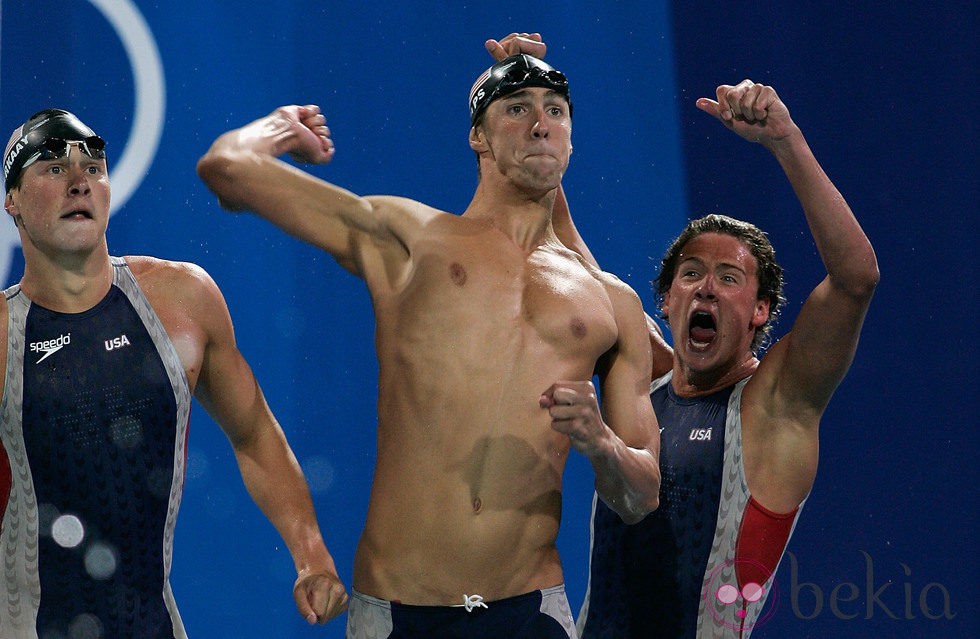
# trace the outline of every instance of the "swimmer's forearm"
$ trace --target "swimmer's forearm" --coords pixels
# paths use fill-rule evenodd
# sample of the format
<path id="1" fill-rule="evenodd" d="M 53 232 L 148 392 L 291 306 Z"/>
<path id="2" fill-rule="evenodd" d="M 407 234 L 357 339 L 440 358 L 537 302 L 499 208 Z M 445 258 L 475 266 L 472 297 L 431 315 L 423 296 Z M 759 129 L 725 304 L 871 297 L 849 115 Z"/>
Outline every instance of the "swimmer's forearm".
<path id="1" fill-rule="evenodd" d="M 594 456 L 590 458 L 596 476 L 595 487 L 600 498 L 628 524 L 637 523 L 658 507 L 661 478 L 658 460 L 652 451 L 644 448 L 635 448 L 627 446 L 622 440 L 616 438 L 613 448 L 609 453 Z"/>
<path id="2" fill-rule="evenodd" d="M 871 244 L 844 198 L 818 163 L 802 134 L 798 133 L 772 146 L 771 150 L 783 169 L 803 208 L 816 245 L 832 282 L 840 288 L 857 296 L 870 299 L 871 293 L 877 284 L 879 276 L 875 253 Z"/>

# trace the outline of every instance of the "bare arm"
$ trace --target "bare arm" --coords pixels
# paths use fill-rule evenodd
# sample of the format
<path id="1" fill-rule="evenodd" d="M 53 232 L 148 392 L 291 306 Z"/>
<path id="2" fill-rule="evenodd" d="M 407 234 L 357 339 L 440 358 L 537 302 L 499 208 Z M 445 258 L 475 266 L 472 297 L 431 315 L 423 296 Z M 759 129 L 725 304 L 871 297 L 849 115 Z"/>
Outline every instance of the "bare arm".
<path id="1" fill-rule="evenodd" d="M 809 226 L 828 275 L 811 294 L 792 328 L 778 372 L 778 392 L 782 401 L 809 407 L 812 412 L 821 413 L 851 362 L 863 320 L 879 278 L 874 250 L 843 197 L 821 168 L 785 106 L 772 88 L 746 81 L 734 87 L 718 87 L 719 102 L 701 98 L 698 107 L 720 118 L 727 126 L 747 139 L 761 143 L 776 157 L 800 200 Z"/>
<path id="2" fill-rule="evenodd" d="M 324 117 L 315 105 L 300 106 L 292 105 L 279 108 L 271 114 L 219 137 L 198 163 L 197 172 L 206 185 L 217 195 L 222 206 L 231 210 L 251 210 L 288 233 L 327 251 L 343 266 L 356 274 L 363 276 L 358 247 L 366 244 L 366 238 L 383 253 L 386 259 L 406 261 L 409 257 L 406 246 L 422 219 L 417 215 L 427 207 L 397 205 L 409 201 L 398 198 L 361 197 L 304 172 L 277 158 L 288 153 L 296 160 L 313 163 L 326 163 L 332 158 L 334 149 Z"/>
<path id="3" fill-rule="evenodd" d="M 600 376 L 603 395 L 601 414 L 598 405 L 595 390 L 591 382 L 558 382 L 542 395 L 541 406 L 549 409 L 553 428 L 568 435 L 574 448 L 589 458 L 595 472 L 596 491 L 606 504 L 628 523 L 637 523 L 658 506 L 661 477 L 659 467 L 659 430 L 649 397 L 649 376 L 651 356 L 642 307 L 636 294 L 618 280 L 613 285 L 617 290 L 611 293 L 619 332 L 618 343 L 602 360 Z"/>
<path id="4" fill-rule="evenodd" d="M 255 377 L 236 346 L 231 320 L 225 303 L 216 285 L 203 271 L 199 271 L 192 295 L 185 298 L 195 300 L 193 311 L 203 334 L 204 352 L 194 395 L 225 432 L 234 450 L 244 484 L 253 499 L 284 540 L 292 556 L 297 572 L 293 593 L 299 612 L 310 622 L 324 623 L 340 614 L 346 608 L 347 594 L 338 576 L 334 562 L 323 541 L 308 488 L 299 465 L 267 404 Z"/>
<path id="5" fill-rule="evenodd" d="M 794 506 L 808 493 L 815 472 L 819 419 L 847 371 L 854 355 L 863 321 L 880 276 L 873 248 L 844 199 L 817 162 L 801 132 L 790 117 L 789 112 L 772 88 L 745 80 L 735 87 L 724 85 L 717 89 L 717 101 L 701 98 L 697 107 L 715 116 L 743 138 L 762 144 L 777 158 L 800 201 L 827 274 L 808 297 L 789 334 L 768 351 L 746 391 L 751 400 L 744 410 L 762 443 L 767 468 L 760 470 L 760 484 L 778 483 L 795 488 L 795 493 L 769 507 Z"/>

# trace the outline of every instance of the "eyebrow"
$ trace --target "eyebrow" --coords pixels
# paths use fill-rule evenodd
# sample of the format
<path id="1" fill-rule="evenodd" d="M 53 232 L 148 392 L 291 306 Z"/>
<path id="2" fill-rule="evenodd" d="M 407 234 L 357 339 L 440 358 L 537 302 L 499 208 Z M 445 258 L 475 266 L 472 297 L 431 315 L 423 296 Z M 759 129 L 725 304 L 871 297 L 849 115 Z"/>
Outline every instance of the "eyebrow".
<path id="1" fill-rule="evenodd" d="M 724 261 L 718 265 L 722 268 L 729 268 L 747 275 L 747 271 L 738 264 Z M 678 263 L 678 268 L 679 268 L 688 262 L 695 262 L 700 265 L 704 265 L 706 264 L 704 260 L 696 256 L 690 256 L 682 259 Z"/>
<path id="2" fill-rule="evenodd" d="M 36 162 L 32 163 L 31 166 L 47 167 L 52 166 L 56 166 L 67 167 L 74 163 L 82 167 L 98 165 L 105 161 L 104 157 L 100 159 L 92 158 L 85 153 L 81 153 L 82 158 L 76 161 L 73 156 L 67 156 L 45 160 L 39 158 Z"/>

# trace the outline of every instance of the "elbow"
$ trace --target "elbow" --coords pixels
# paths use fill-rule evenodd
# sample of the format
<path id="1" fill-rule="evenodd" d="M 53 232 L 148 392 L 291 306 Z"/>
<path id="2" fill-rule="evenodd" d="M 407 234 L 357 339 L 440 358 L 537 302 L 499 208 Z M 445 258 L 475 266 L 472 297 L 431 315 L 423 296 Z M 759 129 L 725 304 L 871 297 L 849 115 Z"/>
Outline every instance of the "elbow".
<path id="1" fill-rule="evenodd" d="M 651 486 L 651 490 L 643 501 L 641 509 L 638 511 L 639 519 L 643 519 L 658 508 L 660 504 L 660 475 L 658 472 L 655 484 Z"/>
<path id="2" fill-rule="evenodd" d="M 838 289 L 857 300 L 870 300 L 874 293 L 880 281 L 880 273 L 876 257 L 870 246 L 866 255 L 852 260 L 849 269 L 838 277 L 833 278 Z"/>
<path id="3" fill-rule="evenodd" d="M 230 179 L 230 161 L 225 157 L 211 150 L 200 158 L 196 166 L 196 172 L 199 177 L 210 189 L 222 181 L 226 181 Z"/>
<path id="4" fill-rule="evenodd" d="M 868 259 L 868 265 L 866 277 L 868 293 L 870 298 L 880 281 L 880 272 L 875 254 L 872 251 Z"/>
<path id="5" fill-rule="evenodd" d="M 880 273 L 876 265 L 874 266 L 873 273 L 869 273 L 862 290 L 863 297 L 868 300 L 872 298 L 877 287 L 880 281 Z"/>
<path id="6" fill-rule="evenodd" d="M 859 292 L 868 298 L 872 296 L 880 280 L 880 272 L 875 252 L 869 243 L 867 249 L 867 253 L 859 263 L 861 267 L 857 274 L 856 278 Z"/>
<path id="7" fill-rule="evenodd" d="M 630 525 L 640 522 L 659 507 L 660 481 L 660 476 L 658 472 L 655 481 L 651 481 L 645 490 L 636 492 L 623 500 L 616 512 L 625 523 Z"/>
<path id="8" fill-rule="evenodd" d="M 219 203 L 224 209 L 236 211 L 244 209 L 243 205 L 239 204 L 240 199 L 237 195 L 235 165 L 231 158 L 221 153 L 217 153 L 212 150 L 200 158 L 196 166 L 197 175 L 208 188 L 213 193 L 218 197 Z"/>
<path id="9" fill-rule="evenodd" d="M 880 273 L 876 260 L 872 254 L 867 266 L 856 279 L 852 291 L 855 296 L 861 299 L 870 300 L 872 297 L 880 281 Z"/>
<path id="10" fill-rule="evenodd" d="M 617 513 L 625 524 L 630 525 L 638 523 L 644 519 L 659 507 L 659 494 L 655 494 L 645 499 L 627 505 Z"/>
<path id="11" fill-rule="evenodd" d="M 658 485 L 658 490 L 648 499 L 646 512 L 644 516 L 654 511 L 658 508 L 660 504 L 659 495 L 659 483 Z"/>

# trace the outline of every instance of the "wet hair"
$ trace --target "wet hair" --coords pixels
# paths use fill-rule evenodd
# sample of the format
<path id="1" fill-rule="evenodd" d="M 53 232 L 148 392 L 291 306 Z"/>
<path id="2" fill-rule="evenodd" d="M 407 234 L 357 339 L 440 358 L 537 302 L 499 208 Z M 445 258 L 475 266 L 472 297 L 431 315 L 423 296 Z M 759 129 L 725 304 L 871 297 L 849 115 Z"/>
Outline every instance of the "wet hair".
<path id="1" fill-rule="evenodd" d="M 661 267 L 654 285 L 658 300 L 662 304 L 664 297 L 669 290 L 676 275 L 683 249 L 693 239 L 705 233 L 717 233 L 732 236 L 745 244 L 756 260 L 757 266 L 756 270 L 758 285 L 757 299 L 767 299 L 769 303 L 769 314 L 765 323 L 757 328 L 751 346 L 755 355 L 769 338 L 773 324 L 779 316 L 786 301 L 783 291 L 783 269 L 775 260 L 775 251 L 766 234 L 753 224 L 718 214 L 711 214 L 691 221 L 669 247 L 661 261 Z M 667 319 L 665 314 L 661 319 Z"/>
<path id="2" fill-rule="evenodd" d="M 23 124 L 13 131 L 3 154 L 3 169 L 6 192 L 20 185 L 20 179 L 24 168 L 38 158 L 38 154 L 44 150 L 45 143 L 48 138 L 60 138 L 64 140 L 86 140 L 95 138 L 99 140 L 93 130 L 80 121 L 75 115 L 65 110 L 49 108 L 35 113 Z"/>

